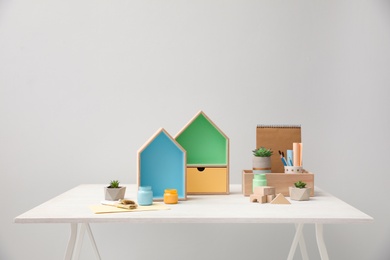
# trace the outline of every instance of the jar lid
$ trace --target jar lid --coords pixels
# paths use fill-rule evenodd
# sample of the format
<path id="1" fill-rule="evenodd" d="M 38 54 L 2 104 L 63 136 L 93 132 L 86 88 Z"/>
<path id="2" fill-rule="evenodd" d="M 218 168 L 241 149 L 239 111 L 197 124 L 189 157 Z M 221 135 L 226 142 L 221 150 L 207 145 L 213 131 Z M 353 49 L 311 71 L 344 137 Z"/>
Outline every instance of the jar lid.
<path id="1" fill-rule="evenodd" d="M 166 193 L 173 194 L 177 194 L 177 190 L 175 189 L 165 189 L 164 193 L 165 192 Z"/>
<path id="2" fill-rule="evenodd" d="M 140 185 L 139 190 L 151 190 L 151 186 L 141 186 Z"/>

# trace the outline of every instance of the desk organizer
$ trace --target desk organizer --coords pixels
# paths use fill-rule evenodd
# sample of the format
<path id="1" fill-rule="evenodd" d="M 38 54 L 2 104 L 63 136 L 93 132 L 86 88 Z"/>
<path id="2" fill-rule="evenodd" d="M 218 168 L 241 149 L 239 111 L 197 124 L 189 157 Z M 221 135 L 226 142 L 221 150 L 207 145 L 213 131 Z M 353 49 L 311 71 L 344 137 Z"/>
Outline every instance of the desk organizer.
<path id="1" fill-rule="evenodd" d="M 165 189 L 177 189 L 179 200 L 185 200 L 187 195 L 186 184 L 186 152 L 162 127 L 138 150 L 138 186 L 150 186 L 153 191 L 153 200 L 163 200 Z"/>
<path id="2" fill-rule="evenodd" d="M 175 139 L 186 151 L 187 155 L 187 194 L 229 194 L 229 138 L 200 110 L 184 127 L 176 136 Z"/>
<path id="3" fill-rule="evenodd" d="M 309 172 L 310 173 L 291 173 L 287 174 L 283 173 L 270 173 L 266 174 L 267 184 L 269 186 L 275 187 L 275 194 L 281 193 L 285 196 L 289 196 L 289 187 L 294 186 L 294 183 L 300 180 L 306 183 L 307 187 L 311 188 L 310 196 L 313 197 L 314 195 L 314 174 Z M 253 175 L 254 175 L 252 170 L 243 170 L 242 177 L 242 192 L 244 196 L 249 196 L 253 193 L 252 191 Z"/>
<path id="4" fill-rule="evenodd" d="M 301 166 L 284 166 L 284 173 L 289 173 L 287 174 L 296 173 L 303 173 L 304 171 L 303 167 Z"/>

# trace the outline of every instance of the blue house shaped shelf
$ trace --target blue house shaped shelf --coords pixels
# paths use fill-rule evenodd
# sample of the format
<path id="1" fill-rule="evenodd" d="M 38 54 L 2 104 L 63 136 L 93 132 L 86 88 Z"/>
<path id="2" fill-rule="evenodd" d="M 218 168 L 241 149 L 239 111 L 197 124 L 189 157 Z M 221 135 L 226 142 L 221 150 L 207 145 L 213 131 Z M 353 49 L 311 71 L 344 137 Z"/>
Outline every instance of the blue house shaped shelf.
<path id="1" fill-rule="evenodd" d="M 165 189 L 177 189 L 179 200 L 185 200 L 187 195 L 186 186 L 186 151 L 169 135 L 165 129 L 161 128 L 138 150 L 138 186 L 151 186 L 153 191 L 153 200 L 163 200 Z"/>

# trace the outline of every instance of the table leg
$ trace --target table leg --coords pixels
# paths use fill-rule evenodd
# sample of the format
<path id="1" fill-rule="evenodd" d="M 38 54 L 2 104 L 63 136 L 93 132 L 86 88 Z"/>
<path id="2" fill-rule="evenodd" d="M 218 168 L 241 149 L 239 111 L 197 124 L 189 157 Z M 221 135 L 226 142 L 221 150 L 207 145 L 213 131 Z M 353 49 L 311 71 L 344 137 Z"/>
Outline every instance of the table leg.
<path id="1" fill-rule="evenodd" d="M 74 249 L 77 236 L 78 223 L 71 223 L 71 232 L 67 248 L 64 260 L 71 260 L 72 258 Z"/>
<path id="2" fill-rule="evenodd" d="M 84 224 L 80 224 L 80 229 L 78 233 L 77 239 L 75 245 L 73 256 L 73 258 L 71 259 L 78 260 L 80 255 L 81 249 L 83 242 L 86 229 Z"/>
<path id="3" fill-rule="evenodd" d="M 317 223 L 315 224 L 316 230 L 316 238 L 319 251 L 321 259 L 324 260 L 329 260 L 329 258 L 327 252 L 326 246 L 324 242 L 323 235 L 323 225 L 319 223 Z"/>
<path id="4" fill-rule="evenodd" d="M 294 257 L 295 252 L 298 242 L 299 244 L 302 257 L 303 260 L 308 260 L 309 258 L 308 256 L 305 241 L 302 232 L 304 224 L 302 223 L 298 224 L 295 224 L 296 230 L 296 231 L 293 242 L 291 246 L 289 254 L 287 259 L 290 260 L 292 260 Z"/>
<path id="5" fill-rule="evenodd" d="M 300 249 L 302 257 L 303 260 L 309 260 L 309 259 L 307 251 L 305 242 L 304 237 L 304 236 L 302 233 L 299 240 Z M 296 228 L 297 228 L 298 224 L 295 224 Z M 303 225 L 302 228 L 303 230 Z"/>
<path id="6" fill-rule="evenodd" d="M 95 255 L 98 260 L 102 260 L 101 259 L 92 231 L 88 223 L 83 223 L 79 224 L 81 225 L 79 232 L 78 231 L 78 223 L 71 223 L 71 235 L 69 240 L 67 249 L 65 257 L 65 260 L 70 260 L 74 259 L 75 260 L 79 259 L 81 249 L 82 245 L 84 239 L 85 231 L 87 231 L 94 250 Z"/>
<path id="7" fill-rule="evenodd" d="M 97 246 L 92 232 L 90 227 L 88 223 L 84 223 L 84 225 L 89 235 L 90 239 L 91 242 L 94 249 L 94 251 L 95 255 L 98 260 L 101 260 L 100 254 L 99 254 Z"/>
<path id="8" fill-rule="evenodd" d="M 296 248 L 301 239 L 302 235 L 303 223 L 298 223 L 300 224 L 296 224 L 296 232 L 291 246 L 289 254 L 287 260 L 292 260 L 294 256 Z M 305 245 L 304 248 L 306 249 Z M 302 250 L 302 247 L 301 248 Z"/>

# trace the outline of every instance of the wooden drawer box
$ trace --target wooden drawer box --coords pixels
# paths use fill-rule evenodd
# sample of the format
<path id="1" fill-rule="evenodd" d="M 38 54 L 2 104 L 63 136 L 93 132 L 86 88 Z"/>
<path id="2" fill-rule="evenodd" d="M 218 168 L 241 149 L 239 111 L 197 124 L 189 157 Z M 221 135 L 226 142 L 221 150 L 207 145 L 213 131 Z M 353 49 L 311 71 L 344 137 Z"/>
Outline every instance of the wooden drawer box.
<path id="1" fill-rule="evenodd" d="M 311 192 L 310 196 L 314 196 L 314 173 L 287 174 L 283 173 L 268 173 L 266 175 L 267 181 L 267 185 L 275 187 L 276 194 L 281 193 L 285 196 L 289 196 L 289 187 L 294 185 L 294 183 L 300 180 L 308 184 L 305 186 L 311 188 Z M 243 170 L 242 181 L 242 192 L 244 196 L 248 196 L 252 194 L 253 172 L 252 170 Z"/>
<path id="2" fill-rule="evenodd" d="M 228 169 L 225 167 L 187 167 L 187 194 L 228 194 Z"/>

